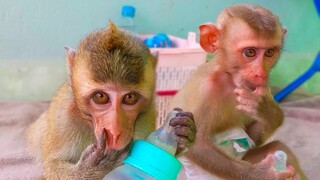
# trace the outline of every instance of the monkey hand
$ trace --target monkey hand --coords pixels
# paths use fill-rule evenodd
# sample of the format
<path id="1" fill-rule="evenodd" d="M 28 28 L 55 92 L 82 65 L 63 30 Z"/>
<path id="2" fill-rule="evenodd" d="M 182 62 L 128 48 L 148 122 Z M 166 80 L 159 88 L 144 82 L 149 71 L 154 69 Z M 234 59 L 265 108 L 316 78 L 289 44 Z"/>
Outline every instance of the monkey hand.
<path id="1" fill-rule="evenodd" d="M 259 179 L 274 180 L 286 180 L 287 178 L 291 178 L 290 179 L 294 177 L 295 172 L 294 168 L 289 168 L 286 170 L 281 171 L 277 171 L 274 167 L 274 158 L 272 154 L 269 154 L 269 155 L 255 166 L 256 168 L 249 174 L 251 174 L 253 179 L 257 179 L 255 178 L 260 177 Z"/>
<path id="2" fill-rule="evenodd" d="M 111 171 L 116 167 L 120 165 L 122 161 L 128 154 L 130 146 L 130 144 L 125 147 L 125 148 L 121 150 L 107 149 L 106 146 L 106 132 L 103 131 L 102 136 L 98 142 L 98 145 L 94 144 L 89 145 L 82 153 L 80 159 L 77 164 L 77 168 L 80 170 L 84 170 L 85 171 L 89 168 L 94 169 L 95 172 L 96 170 L 98 175 L 99 173 L 97 172 L 103 172 L 103 173 L 101 178 L 107 173 Z"/>
<path id="3" fill-rule="evenodd" d="M 194 144 L 196 136 L 196 128 L 193 115 L 191 112 L 184 112 L 182 109 L 178 108 L 174 108 L 175 111 L 179 111 L 176 115 L 176 117 L 172 118 L 168 124 L 174 128 L 174 132 L 177 144 L 177 148 L 176 155 L 180 155 L 180 153 L 184 152 L 188 149 L 187 148 Z"/>
<path id="4" fill-rule="evenodd" d="M 235 108 L 243 112 L 244 112 L 254 119 L 261 122 L 271 124 L 275 124 L 276 127 L 279 123 L 277 122 L 282 122 L 283 116 L 282 112 L 280 108 L 276 102 L 274 100 L 269 88 L 266 86 L 258 86 L 252 93 L 248 90 L 241 88 L 237 88 L 233 91 L 236 95 L 236 99 L 239 104 Z M 269 122 L 272 121 L 274 122 Z"/>

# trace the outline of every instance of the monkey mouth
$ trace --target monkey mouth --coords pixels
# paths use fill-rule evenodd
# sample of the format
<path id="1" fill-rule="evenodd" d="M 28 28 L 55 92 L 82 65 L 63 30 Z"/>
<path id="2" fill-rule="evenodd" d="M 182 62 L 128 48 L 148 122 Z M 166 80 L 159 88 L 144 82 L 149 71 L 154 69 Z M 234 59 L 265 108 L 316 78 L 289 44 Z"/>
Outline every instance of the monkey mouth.
<path id="1" fill-rule="evenodd" d="M 243 84 L 244 88 L 253 92 L 259 85 L 255 83 L 253 83 L 249 81 L 245 81 Z"/>

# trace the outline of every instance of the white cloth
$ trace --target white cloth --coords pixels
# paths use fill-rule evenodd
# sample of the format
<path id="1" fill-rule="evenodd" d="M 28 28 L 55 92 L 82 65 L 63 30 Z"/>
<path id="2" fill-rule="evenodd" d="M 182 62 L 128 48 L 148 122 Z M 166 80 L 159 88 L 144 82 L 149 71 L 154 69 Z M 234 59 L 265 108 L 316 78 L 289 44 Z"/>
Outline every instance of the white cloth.
<path id="1" fill-rule="evenodd" d="M 254 142 L 252 140 L 245 131 L 241 128 L 234 128 L 227 131 L 217 134 L 216 135 L 212 137 L 212 143 L 219 147 L 220 148 L 227 154 L 238 159 L 241 159 L 247 150 L 255 146 Z M 218 177 L 210 173 L 199 166 L 191 162 L 187 157 L 183 156 L 179 158 L 179 159 L 183 166 L 183 167 L 178 177 L 178 179 L 183 180 L 210 180 L 219 179 Z"/>

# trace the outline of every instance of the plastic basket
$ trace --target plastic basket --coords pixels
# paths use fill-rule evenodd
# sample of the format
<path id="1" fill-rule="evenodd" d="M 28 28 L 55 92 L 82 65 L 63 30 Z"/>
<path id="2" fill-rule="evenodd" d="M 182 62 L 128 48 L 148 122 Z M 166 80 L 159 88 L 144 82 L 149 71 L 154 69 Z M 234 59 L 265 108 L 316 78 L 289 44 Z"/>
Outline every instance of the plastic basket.
<path id="1" fill-rule="evenodd" d="M 199 44 L 195 40 L 195 33 L 190 32 L 187 39 L 184 39 L 172 36 L 169 36 L 173 43 L 174 48 L 150 48 L 151 52 L 158 54 L 158 59 L 156 72 L 157 76 L 156 91 L 156 106 L 158 114 L 156 123 L 157 127 L 161 126 L 166 117 L 169 105 L 174 95 L 188 80 L 195 69 L 206 61 L 206 53 L 201 49 Z M 150 37 L 152 35 L 141 35 L 140 37 L 143 39 Z"/>

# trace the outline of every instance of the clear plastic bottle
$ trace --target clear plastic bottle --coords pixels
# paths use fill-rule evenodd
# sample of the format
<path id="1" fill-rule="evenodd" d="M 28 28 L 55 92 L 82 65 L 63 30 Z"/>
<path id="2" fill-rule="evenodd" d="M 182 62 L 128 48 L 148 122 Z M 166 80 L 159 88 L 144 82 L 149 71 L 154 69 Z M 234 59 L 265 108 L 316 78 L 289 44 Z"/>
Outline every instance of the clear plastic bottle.
<path id="1" fill-rule="evenodd" d="M 284 151 L 280 150 L 278 150 L 273 154 L 274 156 L 274 168 L 278 171 L 282 171 L 287 169 L 287 164 L 286 166 L 287 160 L 287 155 Z"/>
<path id="2" fill-rule="evenodd" d="M 126 5 L 122 7 L 122 11 L 121 16 L 120 18 L 116 20 L 116 25 L 117 23 L 118 27 L 131 33 L 135 35 L 137 35 L 136 28 L 134 20 L 135 14 L 135 7 L 130 5 Z"/>
<path id="3" fill-rule="evenodd" d="M 177 147 L 177 143 L 174 138 L 175 138 L 173 131 L 173 127 L 169 125 L 171 119 L 177 116 L 178 111 L 172 111 L 170 112 L 169 112 L 163 125 L 158 129 L 153 132 L 148 136 L 147 141 L 161 148 L 166 151 L 172 155 L 174 155 L 176 151 Z"/>
<path id="4" fill-rule="evenodd" d="M 148 137 L 146 141 L 142 140 L 136 140 L 133 145 L 131 150 L 127 158 L 123 161 L 124 165 L 117 168 L 105 176 L 103 180 L 120 180 L 124 179 L 129 180 L 150 180 L 159 179 L 174 180 L 176 179 L 181 167 L 181 163 L 173 156 L 175 153 L 177 148 L 177 144 L 174 139 L 173 128 L 169 124 L 170 119 L 174 118 L 179 111 L 171 111 L 167 116 L 166 122 L 158 129 L 151 133 Z"/>

